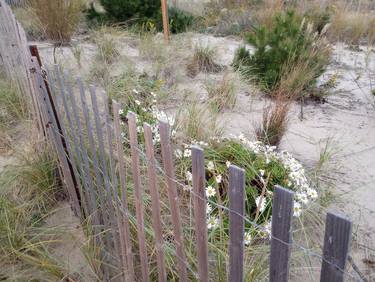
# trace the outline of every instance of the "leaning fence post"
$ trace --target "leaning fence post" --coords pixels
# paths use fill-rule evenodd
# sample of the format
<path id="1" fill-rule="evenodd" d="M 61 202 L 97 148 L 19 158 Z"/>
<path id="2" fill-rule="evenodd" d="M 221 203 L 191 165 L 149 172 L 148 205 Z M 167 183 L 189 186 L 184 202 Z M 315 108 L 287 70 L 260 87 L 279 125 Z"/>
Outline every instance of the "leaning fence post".
<path id="1" fill-rule="evenodd" d="M 323 257 L 321 275 L 320 282 L 340 282 L 344 281 L 344 273 L 350 244 L 351 240 L 352 226 L 352 222 L 347 218 L 345 216 L 336 214 L 329 212 L 327 215 L 326 220 L 325 235 L 323 253 Z"/>
<path id="2" fill-rule="evenodd" d="M 194 193 L 193 198 L 195 227 L 197 243 L 196 248 L 197 248 L 198 262 L 198 280 L 202 282 L 208 282 L 208 245 L 207 236 L 206 207 L 205 184 L 205 175 L 204 154 L 202 149 L 197 146 L 192 146 L 192 163 L 193 185 L 193 191 Z"/>
<path id="3" fill-rule="evenodd" d="M 278 186 L 275 187 L 273 202 L 272 220 L 271 243 L 270 266 L 270 282 L 287 282 L 289 273 L 289 261 L 292 239 L 292 227 L 293 205 L 293 201 L 294 193 L 291 191 Z"/>
<path id="4" fill-rule="evenodd" d="M 245 207 L 244 200 L 245 177 L 244 170 L 232 165 L 229 168 L 229 204 L 230 208 L 229 219 L 229 277 L 228 281 L 235 282 L 243 282 L 243 266 L 244 244 L 244 205 Z"/>

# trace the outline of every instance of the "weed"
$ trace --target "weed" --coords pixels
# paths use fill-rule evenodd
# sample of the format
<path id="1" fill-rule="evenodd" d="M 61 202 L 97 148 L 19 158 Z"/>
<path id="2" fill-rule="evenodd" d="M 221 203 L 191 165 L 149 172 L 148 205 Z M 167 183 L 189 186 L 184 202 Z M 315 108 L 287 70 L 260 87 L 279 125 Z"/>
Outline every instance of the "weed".
<path id="1" fill-rule="evenodd" d="M 288 114 L 290 106 L 290 102 L 283 100 L 279 98 L 274 105 L 267 106 L 263 113 L 263 117 L 261 123 L 257 127 L 255 131 L 258 140 L 262 142 L 274 146 L 278 146 L 283 136 L 287 129 L 288 121 Z"/>
<path id="2" fill-rule="evenodd" d="M 112 32 L 116 32 L 116 30 L 114 30 L 110 27 L 102 26 L 102 27 L 95 31 L 94 30 L 93 39 L 98 49 L 97 52 L 97 58 L 102 62 L 108 65 L 112 64 L 120 55 L 120 53 L 116 45 L 116 43 L 114 37 L 112 36 Z"/>
<path id="3" fill-rule="evenodd" d="M 58 198 L 61 198 L 62 192 L 60 184 L 56 175 L 57 171 L 57 162 L 49 157 L 49 149 L 42 152 L 29 151 L 20 154 L 17 160 L 18 164 L 6 167 L 0 176 L 0 187 L 2 187 L 0 194 L 0 251 L 2 259 L 0 264 L 9 263 L 20 261 L 25 265 L 30 267 L 34 267 L 38 270 L 56 278 L 62 279 L 64 275 L 62 267 L 50 255 L 47 248 L 50 243 L 54 241 L 55 234 L 53 230 L 43 229 L 42 226 L 44 220 L 50 209 L 55 205 Z"/>
<path id="4" fill-rule="evenodd" d="M 220 72 L 223 68 L 222 66 L 216 63 L 214 59 L 215 55 L 215 50 L 209 47 L 210 46 L 205 46 L 197 45 L 194 50 L 194 54 L 192 59 L 191 61 L 187 66 L 187 72 L 190 77 L 192 77 L 196 76 L 199 72 L 214 73 Z"/>
<path id="5" fill-rule="evenodd" d="M 0 150 L 7 150 L 11 147 L 10 145 L 12 137 L 17 133 L 17 126 L 28 118 L 29 111 L 28 110 L 28 102 L 25 98 L 25 96 L 21 95 L 13 83 L 9 81 L 4 79 L 0 75 Z"/>
<path id="6" fill-rule="evenodd" d="M 223 131 L 217 120 L 217 115 L 209 110 L 209 105 L 203 104 L 198 103 L 198 101 L 193 101 L 186 104 L 182 105 L 176 115 L 176 129 L 179 133 L 178 137 L 186 141 L 199 140 L 203 141 L 207 141 L 215 137 L 220 137 Z"/>
<path id="7" fill-rule="evenodd" d="M 57 0 L 53 1 L 45 0 L 34 0 L 30 2 L 33 13 L 38 21 L 40 28 L 44 33 L 47 38 L 53 41 L 57 44 L 68 44 L 76 31 L 80 22 L 83 5 L 83 0 Z"/>
<path id="8" fill-rule="evenodd" d="M 210 83 L 206 84 L 206 88 L 210 102 L 217 110 L 221 111 L 226 108 L 230 108 L 230 109 L 234 107 L 236 102 L 236 85 L 237 81 L 235 79 L 235 75 L 225 74 L 220 82 Z"/>
<path id="9" fill-rule="evenodd" d="M 77 62 L 79 68 L 81 68 L 82 67 L 81 62 L 82 55 L 83 51 L 83 49 L 79 44 L 75 44 L 71 46 L 71 50 L 73 55 Z"/>

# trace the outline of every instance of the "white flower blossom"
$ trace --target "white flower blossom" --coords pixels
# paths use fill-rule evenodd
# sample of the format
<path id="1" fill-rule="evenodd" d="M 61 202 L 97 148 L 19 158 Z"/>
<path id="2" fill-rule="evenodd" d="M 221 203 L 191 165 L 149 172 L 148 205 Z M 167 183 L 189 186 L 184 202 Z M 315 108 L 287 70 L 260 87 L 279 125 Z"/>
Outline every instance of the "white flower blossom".
<path id="1" fill-rule="evenodd" d="M 210 216 L 207 221 L 207 225 L 208 229 L 212 229 L 218 227 L 219 223 L 219 219 L 216 217 Z"/>
<path id="2" fill-rule="evenodd" d="M 206 210 L 206 214 L 210 214 L 212 211 L 212 207 L 209 202 L 208 204 L 207 202 Z"/>
<path id="3" fill-rule="evenodd" d="M 124 110 L 123 109 L 119 109 L 119 112 L 118 110 L 119 115 L 123 115 L 124 114 Z"/>
<path id="4" fill-rule="evenodd" d="M 184 155 L 183 156 L 187 158 L 187 157 L 191 157 L 191 153 L 192 155 L 191 150 L 192 149 L 185 149 L 184 151 Z"/>
<path id="5" fill-rule="evenodd" d="M 256 203 L 256 205 L 260 212 L 261 213 L 265 210 L 266 206 L 266 199 L 264 197 L 258 196 L 255 201 Z"/>
<path id="6" fill-rule="evenodd" d="M 135 89 L 133 89 L 133 92 L 136 94 L 140 94 L 138 93 L 140 92 Z"/>
<path id="7" fill-rule="evenodd" d="M 209 185 L 206 189 L 206 195 L 207 197 L 211 197 L 216 195 L 216 189 L 214 187 L 210 186 Z"/>
<path id="8" fill-rule="evenodd" d="M 265 170 L 261 169 L 260 168 L 259 172 L 262 177 L 264 176 L 265 172 Z"/>
<path id="9" fill-rule="evenodd" d="M 181 150 L 180 149 L 176 149 L 175 152 L 174 151 L 176 157 L 180 159 L 181 157 L 182 159 L 183 154 Z"/>
<path id="10" fill-rule="evenodd" d="M 134 100 L 135 103 L 139 106 L 141 103 L 139 100 Z"/>
<path id="11" fill-rule="evenodd" d="M 187 171 L 185 175 L 187 181 L 191 182 L 193 178 L 192 173 L 189 171 Z"/>
<path id="12" fill-rule="evenodd" d="M 251 233 L 249 232 L 245 232 L 244 237 L 244 243 L 247 247 L 248 246 L 251 244 L 252 238 Z"/>
<path id="13" fill-rule="evenodd" d="M 220 174 L 215 177 L 216 182 L 220 184 L 222 181 L 222 174 L 221 176 Z"/>
<path id="14" fill-rule="evenodd" d="M 294 202 L 293 213 L 293 214 L 295 217 L 299 217 L 300 216 L 302 212 L 302 208 L 300 203 L 298 202 Z"/>
<path id="15" fill-rule="evenodd" d="M 209 161 L 207 165 L 207 169 L 210 171 L 213 171 L 215 167 L 213 162 L 211 161 Z"/>
<path id="16" fill-rule="evenodd" d="M 230 161 L 226 161 L 226 165 L 228 169 L 229 168 L 231 164 L 231 162 Z"/>

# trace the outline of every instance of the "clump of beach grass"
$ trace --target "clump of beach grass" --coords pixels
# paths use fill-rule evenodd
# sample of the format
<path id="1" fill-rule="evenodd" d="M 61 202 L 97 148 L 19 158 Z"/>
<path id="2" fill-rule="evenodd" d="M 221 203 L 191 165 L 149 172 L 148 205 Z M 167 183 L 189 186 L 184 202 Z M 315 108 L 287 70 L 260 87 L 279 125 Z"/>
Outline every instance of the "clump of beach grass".
<path id="1" fill-rule="evenodd" d="M 212 48 L 208 46 L 197 45 L 194 49 L 194 53 L 192 58 L 188 65 L 187 66 L 187 73 L 190 77 L 194 77 L 200 72 L 211 73 L 215 73 L 220 72 L 223 68 L 222 66 L 216 63 L 214 58 L 215 58 L 216 53 L 215 49 Z"/>

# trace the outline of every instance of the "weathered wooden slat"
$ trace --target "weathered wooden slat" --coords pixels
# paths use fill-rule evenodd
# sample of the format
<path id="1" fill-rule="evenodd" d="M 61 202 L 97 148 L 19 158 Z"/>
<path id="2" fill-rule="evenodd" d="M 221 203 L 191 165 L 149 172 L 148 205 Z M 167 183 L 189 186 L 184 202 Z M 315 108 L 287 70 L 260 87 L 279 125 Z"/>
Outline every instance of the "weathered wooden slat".
<path id="1" fill-rule="evenodd" d="M 320 282 L 340 282 L 344 281 L 345 275 L 345 268 L 351 241 L 352 227 L 352 223 L 349 219 L 342 215 L 328 212 L 326 220 L 325 234 L 323 252 L 323 257 Z"/>
<path id="2" fill-rule="evenodd" d="M 288 281 L 289 271 L 289 262 L 292 239 L 292 231 L 293 201 L 294 193 L 291 191 L 278 186 L 275 187 L 273 202 L 272 220 L 271 243 L 270 266 L 270 272 L 269 274 L 271 282 L 284 282 Z"/>
<path id="3" fill-rule="evenodd" d="M 150 125 L 144 122 L 144 134 L 146 151 L 147 161 L 148 185 L 151 196 L 152 212 L 152 221 L 154 232 L 156 245 L 158 273 L 159 281 L 167 281 L 166 271 L 165 267 L 164 248 L 164 242 L 162 232 L 161 212 L 160 203 L 160 199 L 159 194 L 157 188 L 157 180 L 156 173 L 154 152 L 152 131 Z"/>
<path id="4" fill-rule="evenodd" d="M 124 256 L 124 261 L 126 261 L 126 268 L 127 272 L 125 274 L 126 281 L 131 282 L 135 281 L 134 266 L 133 260 L 133 256 L 130 231 L 129 224 L 128 207 L 127 198 L 125 162 L 123 149 L 122 144 L 121 132 L 120 119 L 119 113 L 120 107 L 116 101 L 112 100 L 112 105 L 114 120 L 115 137 L 116 141 L 116 146 L 118 158 L 118 162 L 120 179 L 121 191 L 121 209 L 122 213 L 121 217 L 122 221 L 122 237 Z"/>
<path id="5" fill-rule="evenodd" d="M 79 200 L 75 188 L 74 182 L 72 178 L 66 156 L 63 148 L 63 144 L 58 131 L 59 131 L 48 95 L 45 86 L 41 73 L 39 66 L 35 62 L 34 66 L 37 72 L 36 76 L 37 80 L 37 84 L 40 90 L 40 95 L 42 95 L 42 101 L 44 101 L 46 107 L 45 111 L 48 116 L 48 120 L 52 123 L 50 124 L 47 129 L 51 127 L 52 136 L 51 136 L 56 148 L 60 164 L 61 164 L 64 175 L 63 180 L 67 188 L 72 204 L 73 209 L 77 215 L 81 217 L 80 201 Z"/>
<path id="6" fill-rule="evenodd" d="M 128 120 L 128 124 L 130 141 L 131 152 L 132 166 L 132 175 L 134 184 L 135 200 L 136 213 L 137 223 L 137 232 L 139 248 L 140 256 L 142 277 L 142 281 L 147 282 L 149 281 L 148 270 L 148 263 L 146 246 L 146 242 L 144 230 L 144 219 L 143 210 L 142 193 L 142 189 L 140 179 L 139 155 L 138 148 L 138 141 L 136 119 L 136 115 L 130 111 L 127 116 Z"/>
<path id="7" fill-rule="evenodd" d="M 90 93 L 94 116 L 96 132 L 98 142 L 99 150 L 100 169 L 102 173 L 102 176 L 106 193 L 106 199 L 107 197 L 106 206 L 108 208 L 109 218 L 111 228 L 110 232 L 115 240 L 116 236 L 115 231 L 117 228 L 116 215 L 115 210 L 113 204 L 113 197 L 111 189 L 110 178 L 108 174 L 108 170 L 105 152 L 105 148 L 103 132 L 102 127 L 101 117 L 101 113 L 99 110 L 98 105 L 95 88 L 90 86 Z M 113 260 L 117 257 L 114 255 L 118 253 L 118 249 L 113 249 L 117 246 L 112 247 L 112 245 L 108 253 Z"/>
<path id="8" fill-rule="evenodd" d="M 174 238 L 176 246 L 176 254 L 178 262 L 178 268 L 179 280 L 182 282 L 188 282 L 187 271 L 187 263 L 185 254 L 184 250 L 183 237 L 181 225 L 179 200 L 177 190 L 175 179 L 175 171 L 173 167 L 173 162 L 172 151 L 170 141 L 169 124 L 160 121 L 159 126 L 160 140 L 161 146 L 162 156 L 168 189 L 168 197 L 170 206 L 171 216 L 173 226 Z"/>
<path id="9" fill-rule="evenodd" d="M 66 91 L 65 82 L 60 70 L 59 66 L 55 65 L 55 75 L 59 85 L 62 103 L 63 107 L 70 131 L 71 132 L 67 132 L 65 128 L 66 139 L 69 139 L 69 133 L 70 133 L 73 143 L 73 144 L 68 147 L 73 148 L 77 159 L 77 163 L 74 157 L 73 150 L 70 155 L 73 168 L 76 172 L 77 179 L 82 179 L 83 185 L 80 183 L 78 183 L 81 196 L 81 202 L 85 211 L 86 216 L 89 216 L 91 213 L 90 205 L 88 199 L 86 195 L 87 186 L 85 174 L 83 164 L 83 160 L 80 149 L 78 141 L 77 134 L 75 134 L 75 127 L 73 121 L 72 115 L 67 100 L 67 95 Z M 67 140 L 68 142 L 71 140 Z"/>
<path id="10" fill-rule="evenodd" d="M 193 200 L 194 212 L 195 230 L 197 242 L 196 245 L 198 259 L 197 263 L 198 269 L 198 280 L 202 282 L 208 282 L 208 246 L 206 212 L 205 178 L 205 174 L 204 155 L 203 150 L 197 146 L 192 146 L 192 163 L 193 185 Z"/>
<path id="11" fill-rule="evenodd" d="M 109 102 L 108 97 L 104 92 L 102 95 L 104 107 L 104 119 L 106 126 L 105 125 L 107 135 L 109 164 L 109 174 L 111 187 L 112 199 L 112 205 L 115 212 L 117 214 L 120 201 L 118 193 L 118 186 L 117 175 L 114 166 L 113 140 L 113 128 L 110 117 L 109 112 Z M 118 216 L 114 220 L 115 225 L 113 231 L 115 248 L 117 252 L 117 255 L 121 265 L 122 265 L 126 262 L 121 261 L 123 257 L 122 254 L 120 242 L 120 236 L 119 231 L 121 227 L 121 222 Z"/>
<path id="12" fill-rule="evenodd" d="M 243 282 L 243 270 L 244 248 L 244 220 L 245 194 L 245 171 L 242 169 L 232 165 L 229 168 L 229 205 L 230 209 L 229 216 L 229 272 L 228 281 L 235 282 Z"/>
<path id="13" fill-rule="evenodd" d="M 98 194 L 101 206 L 101 211 L 104 215 L 105 196 L 102 190 L 103 184 L 103 180 L 100 173 L 99 169 L 99 165 L 96 148 L 95 139 L 93 135 L 93 130 L 90 117 L 87 101 L 83 84 L 80 78 L 78 78 L 77 83 L 79 88 L 81 107 L 83 112 L 85 123 L 86 130 L 88 138 L 90 151 L 93 164 L 94 171 L 96 183 L 96 193 Z M 107 218 L 106 221 L 107 223 Z"/>

